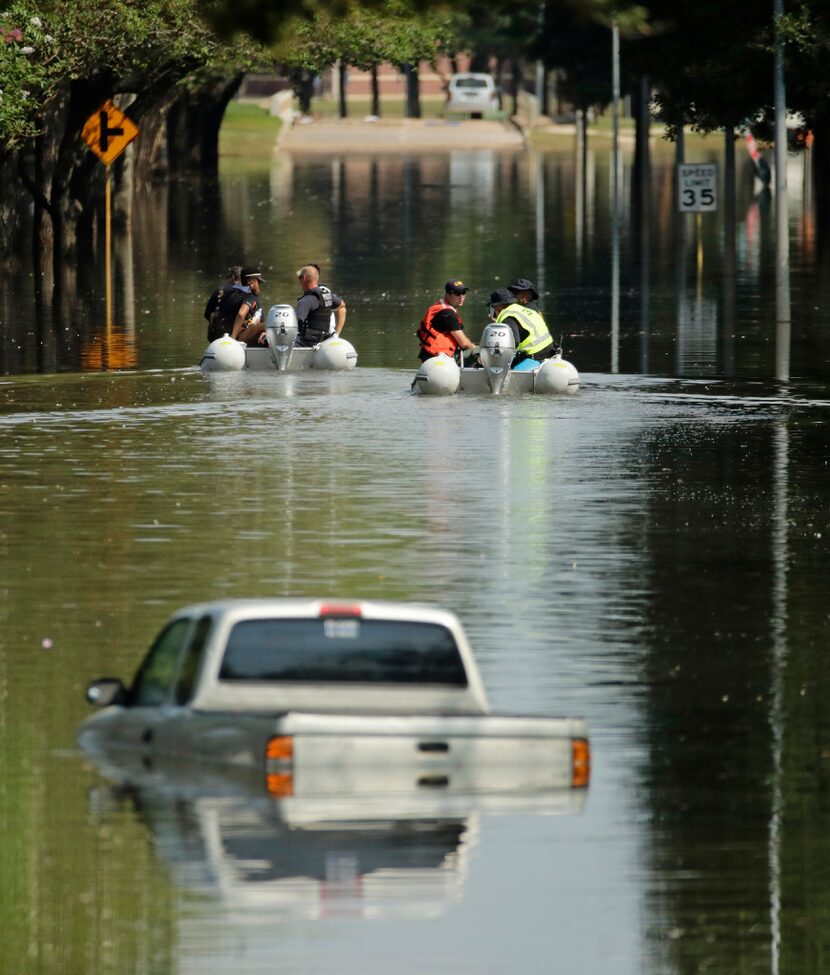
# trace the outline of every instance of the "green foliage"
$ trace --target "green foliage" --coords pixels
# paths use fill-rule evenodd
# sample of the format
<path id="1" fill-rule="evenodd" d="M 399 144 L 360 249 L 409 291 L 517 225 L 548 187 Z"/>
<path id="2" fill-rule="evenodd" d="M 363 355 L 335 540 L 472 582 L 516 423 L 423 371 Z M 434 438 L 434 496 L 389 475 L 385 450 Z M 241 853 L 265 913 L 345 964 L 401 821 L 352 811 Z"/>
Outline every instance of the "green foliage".
<path id="1" fill-rule="evenodd" d="M 584 14 L 561 8 L 548 10 L 545 22 L 545 29 L 539 51 L 547 65 L 561 70 L 560 86 L 563 96 L 580 109 L 586 109 L 595 105 L 604 105 L 611 99 L 611 33 L 607 26 Z"/>
<path id="2" fill-rule="evenodd" d="M 146 97 L 168 98 L 175 86 L 196 87 L 209 75 L 227 76 L 271 62 L 265 50 L 249 40 L 222 43 L 199 15 L 195 0 L 15 0 L 0 17 L 0 150 L 11 150 L 38 133 L 41 110 L 69 83 L 76 81 L 99 81 L 113 92 L 140 92 Z"/>
<path id="3" fill-rule="evenodd" d="M 270 165 L 273 160 L 274 145 L 282 125 L 280 119 L 272 116 L 260 106 L 237 101 L 229 104 L 223 118 L 220 134 L 220 150 L 225 159 L 233 157 L 244 159 L 248 165 L 254 160 L 263 161 Z"/>
<path id="4" fill-rule="evenodd" d="M 652 16 L 661 23 L 661 31 L 626 47 L 625 56 L 635 73 L 647 75 L 656 87 L 656 98 L 663 120 L 673 127 L 686 123 L 701 132 L 741 125 L 772 101 L 772 63 L 763 43 L 771 30 L 772 4 L 760 7 L 749 0 L 736 0 L 726 8 L 717 0 L 700 0 L 693 6 L 680 8 L 669 0 L 652 0 Z"/>
<path id="5" fill-rule="evenodd" d="M 800 3 L 787 2 L 786 12 L 779 22 L 780 35 L 785 45 L 786 59 L 786 77 L 788 104 L 802 113 L 811 127 L 818 118 L 827 118 L 830 84 L 827 71 L 828 55 L 830 51 L 830 11 L 825 4 L 820 5 L 804 0 Z"/>
<path id="6" fill-rule="evenodd" d="M 0 15 L 0 141 L 8 146 L 17 145 L 35 134 L 37 110 L 49 91 L 50 73 L 57 57 L 57 45 L 36 5 L 26 0 L 18 0 Z"/>
<path id="7" fill-rule="evenodd" d="M 441 54 L 454 54 L 461 44 L 464 30 L 468 23 L 466 15 L 441 6 L 419 15 L 410 0 L 391 0 L 381 8 L 352 2 L 340 16 L 321 6 L 310 18 L 295 18 L 285 28 L 282 40 L 275 49 L 275 55 L 287 65 L 319 72 L 338 61 L 365 70 L 382 63 L 412 63 L 423 60 L 433 61 Z"/>

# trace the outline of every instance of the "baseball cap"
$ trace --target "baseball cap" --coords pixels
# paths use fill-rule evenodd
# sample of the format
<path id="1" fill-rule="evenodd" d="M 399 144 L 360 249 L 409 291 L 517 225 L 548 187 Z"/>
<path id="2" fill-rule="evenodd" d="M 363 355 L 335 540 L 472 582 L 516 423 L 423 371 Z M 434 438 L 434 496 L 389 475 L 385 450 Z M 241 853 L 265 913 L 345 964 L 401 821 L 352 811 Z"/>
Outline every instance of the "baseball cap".
<path id="1" fill-rule="evenodd" d="M 241 271 L 240 277 L 243 282 L 248 279 L 253 278 L 259 279 L 260 281 L 264 280 L 258 267 L 252 266 L 244 266 Z"/>
<path id="2" fill-rule="evenodd" d="M 509 290 L 502 288 L 494 291 L 490 294 L 489 301 L 489 305 L 494 305 L 511 304 L 515 301 L 515 297 Z"/>
<path id="3" fill-rule="evenodd" d="M 470 289 L 466 287 L 461 279 L 451 279 L 445 283 L 445 293 L 460 295 L 467 293 Z"/>
<path id="4" fill-rule="evenodd" d="M 530 291 L 534 300 L 538 300 L 539 295 L 534 285 L 530 280 L 523 278 L 517 278 L 514 283 L 508 286 L 508 287 L 511 292 L 518 291 Z"/>

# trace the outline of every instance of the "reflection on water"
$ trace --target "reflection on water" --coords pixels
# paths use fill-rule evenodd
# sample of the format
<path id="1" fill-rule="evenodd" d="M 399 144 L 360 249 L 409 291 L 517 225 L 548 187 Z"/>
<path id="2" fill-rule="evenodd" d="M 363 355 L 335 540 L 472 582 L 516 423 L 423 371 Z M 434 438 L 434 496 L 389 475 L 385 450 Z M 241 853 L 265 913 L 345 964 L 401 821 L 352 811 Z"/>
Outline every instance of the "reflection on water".
<path id="1" fill-rule="evenodd" d="M 0 754 L 0 913 L 5 925 L 1 972 L 338 971 L 618 972 L 633 975 L 736 970 L 821 975 L 830 949 L 827 671 L 823 655 L 828 618 L 827 399 L 826 291 L 804 207 L 794 206 L 793 320 L 792 383 L 775 385 L 770 209 L 739 170 L 733 310 L 724 304 L 719 216 L 690 231 L 685 259 L 663 243 L 674 227 L 670 169 L 658 154 L 652 169 L 648 307 L 625 213 L 621 228 L 619 374 L 612 375 L 608 156 L 592 146 L 579 173 L 570 153 L 307 160 L 226 171 L 206 213 L 204 186 L 161 187 L 134 210 L 134 316 L 126 315 L 122 266 L 108 354 L 135 355 L 135 370 L 81 372 L 82 353 L 105 368 L 97 268 L 68 271 L 36 324 L 13 289 L 0 291 L 2 370 L 29 373 L 0 380 Z M 372 810 L 363 839 L 327 826 L 292 820 L 288 804 L 172 796 L 137 785 L 141 798 L 105 807 L 109 789 L 73 748 L 87 679 L 104 674 L 130 675 L 169 610 L 207 597 L 322 593 L 440 602 L 458 611 L 475 647 L 490 698 L 499 710 L 584 715 L 592 732 L 593 779 L 584 812 L 564 817 L 526 809 Z M 535 273 L 584 383 L 578 397 L 411 397 L 415 325 L 438 285 L 457 272 L 475 283 L 464 317 L 474 327 L 495 274 Z M 361 367 L 349 374 L 200 376 L 194 365 L 202 348 L 202 307 L 230 252 L 263 260 L 271 299 L 294 296 L 293 270 L 312 257 L 346 298 Z M 224 890 L 283 892 L 297 883 L 298 895 L 275 914 L 226 911 Z M 291 859 L 313 848 L 301 882 Z M 322 921 L 326 889 L 334 892 L 335 914 Z"/>
<path id="2" fill-rule="evenodd" d="M 137 199 L 130 230 L 114 235 L 114 333 L 105 336 L 102 254 L 85 255 L 77 272 L 67 266 L 57 275 L 13 276 L 3 283 L 0 372 L 185 367 L 197 361 L 204 345 L 203 304 L 232 259 L 260 262 L 267 273 L 265 303 L 292 301 L 297 297 L 295 269 L 312 258 L 323 266 L 323 276 L 349 304 L 349 337 L 359 350 L 361 366 L 403 366 L 415 362 L 414 327 L 449 275 L 460 275 L 473 286 L 465 311 L 467 326 L 475 336 L 486 322 L 485 304 L 488 293 L 519 274 L 534 278 L 542 293 L 542 304 L 555 333 L 566 333 L 566 353 L 582 371 L 693 375 L 725 374 L 769 378 L 775 376 L 774 215 L 768 188 L 756 192 L 750 161 L 738 152 L 735 229 L 721 212 L 696 216 L 675 213 L 673 154 L 656 142 L 647 178 L 635 173 L 631 153 L 620 153 L 618 178 L 614 182 L 605 146 L 563 139 L 561 148 L 542 152 L 456 151 L 415 157 L 352 155 L 296 160 L 278 154 L 271 165 L 260 169 L 229 162 L 219 185 L 194 183 L 158 187 Z M 793 377 L 826 378 L 830 362 L 823 323 L 827 280 L 817 265 L 814 204 L 808 170 L 809 152 L 789 159 L 792 235 Z M 716 331 L 717 362 L 710 354 L 695 371 L 702 322 Z M 688 152 L 717 161 L 719 151 L 710 144 Z M 737 241 L 734 271 L 729 257 L 733 230 Z M 619 213 L 613 207 L 613 185 L 619 185 Z M 694 291 L 694 309 L 689 308 L 688 288 Z"/>
<path id="3" fill-rule="evenodd" d="M 169 865 L 181 898 L 209 898 L 229 919 L 249 925 L 289 920 L 439 918 L 463 898 L 471 851 L 477 844 L 480 817 L 573 814 L 582 810 L 585 792 L 571 789 L 530 791 L 500 788 L 486 769 L 471 769 L 466 790 L 417 786 L 390 792 L 382 774 L 352 769 L 337 797 L 328 788 L 318 794 L 307 784 L 302 765 L 293 769 L 296 788 L 279 797 L 267 796 L 263 774 L 204 769 L 175 763 L 162 764 L 126 754 L 95 759 L 112 785 L 95 787 L 90 794 L 91 811 L 103 821 L 127 807 L 135 811 L 151 832 L 156 851 Z M 476 780 L 482 784 L 481 791 L 469 788 Z"/>
<path id="4" fill-rule="evenodd" d="M 395 970 L 416 972 L 427 962 L 454 972 L 508 968 L 517 943 L 527 946 L 526 972 L 548 971 L 552 953 L 571 960 L 571 969 L 599 973 L 612 955 L 620 972 L 661 975 L 703 965 L 764 970 L 775 942 L 784 969 L 819 975 L 810 946 L 825 943 L 828 851 L 826 676 L 821 650 L 827 621 L 826 400 L 714 380 L 683 382 L 586 374 L 579 396 L 431 400 L 408 395 L 410 370 L 368 369 L 349 374 L 200 376 L 195 370 L 17 380 L 3 385 L 0 450 L 6 511 L 0 541 L 5 600 L 0 656 L 5 767 L 0 789 L 4 835 L 17 837 L 0 855 L 29 917 L 52 918 L 56 903 L 73 905 L 79 951 L 97 943 L 95 924 L 110 912 L 139 929 L 172 902 L 164 949 L 183 971 L 200 966 L 211 950 L 217 972 L 245 957 L 248 971 L 265 971 L 278 958 L 298 969 L 381 971 L 391 937 L 407 948 L 412 962 Z M 365 595 L 439 602 L 457 609 L 470 633 L 491 699 L 500 711 L 584 714 L 591 729 L 595 773 L 583 815 L 547 818 L 538 807 L 504 809 L 419 807 L 402 816 L 388 797 L 357 816 L 367 833 L 348 845 L 342 808 L 316 811 L 329 827 L 297 822 L 297 804 L 186 801 L 181 825 L 177 800 L 162 794 L 90 825 L 85 794 L 97 779 L 69 750 L 83 713 L 82 688 L 88 679 L 107 672 L 129 677 L 166 612 L 189 601 L 259 593 Z M 11 958 L 57 942 L 59 930 L 45 921 L 18 927 Z M 228 913 L 228 898 L 254 891 L 266 898 L 254 934 L 247 911 Z M 113 891 L 126 875 L 140 877 L 153 899 L 123 903 Z M 322 918 L 356 925 L 318 939 L 309 928 Z M 101 971 L 143 970 L 118 954 L 98 963 Z M 89 866 L 104 857 L 112 880 L 98 890 Z M 15 853 L 20 843 L 42 884 L 34 889 Z M 429 947 L 413 925 L 427 912 L 435 925 Z M 301 927 L 276 922 L 271 894 Z M 312 863 L 297 874 L 291 864 L 306 842 Z"/>

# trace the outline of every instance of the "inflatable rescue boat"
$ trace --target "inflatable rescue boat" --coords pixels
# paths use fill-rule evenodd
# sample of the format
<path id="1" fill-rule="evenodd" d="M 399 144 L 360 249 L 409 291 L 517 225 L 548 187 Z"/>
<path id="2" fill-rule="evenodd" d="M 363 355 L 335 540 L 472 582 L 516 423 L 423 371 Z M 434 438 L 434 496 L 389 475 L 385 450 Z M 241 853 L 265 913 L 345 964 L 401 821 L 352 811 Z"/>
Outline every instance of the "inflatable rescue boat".
<path id="1" fill-rule="evenodd" d="M 267 345 L 249 346 L 233 339 L 227 334 L 209 344 L 202 356 L 200 366 L 203 372 L 221 372 L 247 370 L 296 372 L 314 369 L 321 370 L 348 370 L 356 368 L 357 353 L 352 344 L 335 334 L 313 347 L 296 346 L 295 342 L 299 329 L 295 310 L 292 305 L 281 304 L 270 307 L 266 322 Z"/>
<path id="2" fill-rule="evenodd" d="M 479 352 L 482 368 L 460 367 L 452 357 L 442 354 L 426 360 L 417 371 L 411 387 L 413 393 L 424 395 L 452 395 L 458 393 L 491 394 L 495 395 L 533 393 L 547 394 L 551 393 L 574 394 L 579 390 L 580 380 L 578 370 L 558 354 L 541 362 L 527 358 L 515 368 L 509 368 L 516 353 L 514 334 L 506 325 L 492 324 L 485 327 L 481 339 Z"/>

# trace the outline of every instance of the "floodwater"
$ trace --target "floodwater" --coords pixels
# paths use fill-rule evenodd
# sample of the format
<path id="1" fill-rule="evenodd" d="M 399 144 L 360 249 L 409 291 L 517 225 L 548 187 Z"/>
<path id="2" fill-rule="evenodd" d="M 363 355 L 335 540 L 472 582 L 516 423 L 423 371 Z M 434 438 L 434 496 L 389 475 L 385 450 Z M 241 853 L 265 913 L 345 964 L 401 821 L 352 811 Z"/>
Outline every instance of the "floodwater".
<path id="1" fill-rule="evenodd" d="M 195 184 L 160 189 L 135 209 L 131 243 L 118 242 L 114 323 L 103 326 L 101 281 L 85 280 L 72 301 L 46 310 L 60 328 L 47 327 L 20 292 L 4 294 L 4 322 L 13 298 L 23 317 L 4 333 L 0 403 L 0 756 L 0 973 L 48 973 L 550 973 L 653 975 L 728 972 L 821 975 L 830 951 L 830 723 L 828 715 L 828 430 L 826 296 L 816 241 L 802 229 L 810 209 L 794 178 L 792 382 L 775 383 L 771 208 L 741 179 L 733 330 L 722 270 L 719 218 L 689 219 L 679 260 L 670 198 L 670 157 L 656 159 L 648 248 L 635 243 L 628 209 L 623 226 L 619 328 L 612 328 L 607 159 L 599 149 L 579 181 L 571 146 L 543 154 L 276 160 L 271 168 L 227 160 L 211 207 Z M 89 678 L 131 674 L 167 613 L 192 600 L 250 594 L 416 599 L 452 607 L 466 626 L 496 710 L 585 716 L 589 723 L 594 767 L 587 790 L 505 798 L 379 795 L 368 807 L 249 797 L 149 767 L 135 769 L 128 786 L 100 773 L 74 745 Z M 474 335 L 490 288 L 517 273 L 533 277 L 584 383 L 577 397 L 414 397 L 414 321 L 449 275 L 472 283 L 466 319 Z M 267 301 L 291 299 L 295 267 L 316 258 L 349 305 L 348 333 L 361 356 L 350 374 L 202 376 L 195 367 L 203 346 L 202 305 L 224 264 L 241 255 L 264 264 Z"/>

